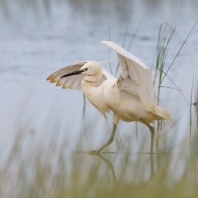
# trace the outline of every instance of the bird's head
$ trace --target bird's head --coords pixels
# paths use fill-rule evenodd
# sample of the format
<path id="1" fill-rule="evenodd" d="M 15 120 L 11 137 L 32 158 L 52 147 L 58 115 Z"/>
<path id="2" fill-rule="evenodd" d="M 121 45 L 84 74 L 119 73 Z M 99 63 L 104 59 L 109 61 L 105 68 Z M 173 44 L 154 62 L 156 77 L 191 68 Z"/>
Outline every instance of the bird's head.
<path id="1" fill-rule="evenodd" d="M 101 73 L 102 72 L 102 68 L 98 62 L 94 61 L 90 61 L 88 62 L 81 67 L 80 70 L 83 70 L 82 74 L 85 75 L 92 76 L 98 73 Z"/>
<path id="2" fill-rule="evenodd" d="M 99 80 L 102 76 L 102 68 L 98 62 L 94 61 L 90 61 L 88 62 L 81 67 L 80 69 L 67 74 L 60 77 L 62 78 L 74 75 L 82 74 L 86 76 L 98 76 L 99 78 Z"/>

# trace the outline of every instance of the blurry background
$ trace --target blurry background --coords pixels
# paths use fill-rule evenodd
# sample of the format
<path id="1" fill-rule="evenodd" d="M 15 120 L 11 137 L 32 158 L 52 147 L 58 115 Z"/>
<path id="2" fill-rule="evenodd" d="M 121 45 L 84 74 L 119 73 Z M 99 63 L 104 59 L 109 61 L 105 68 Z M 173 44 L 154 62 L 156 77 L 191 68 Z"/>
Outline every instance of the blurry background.
<path id="1" fill-rule="evenodd" d="M 27 184 L 31 183 L 35 175 L 35 170 L 42 166 L 49 165 L 50 175 L 58 172 L 64 176 L 60 161 L 67 164 L 64 170 L 70 172 L 74 162 L 70 160 L 74 151 L 86 151 L 99 148 L 109 136 L 112 125 L 112 115 L 108 115 L 108 122 L 84 99 L 81 91 L 73 90 L 64 90 L 49 83 L 45 80 L 49 75 L 60 68 L 80 60 L 91 60 L 102 61 L 115 56 L 115 52 L 111 52 L 99 42 L 105 40 L 110 40 L 122 46 L 139 58 L 151 69 L 154 77 L 156 69 L 156 62 L 159 50 L 159 40 L 160 26 L 167 27 L 164 33 L 164 41 L 167 34 L 176 28 L 166 51 L 164 69 L 165 73 L 171 64 L 168 76 L 164 80 L 160 92 L 160 105 L 168 110 L 172 115 L 172 122 L 162 122 L 159 127 L 156 122 L 155 126 L 157 130 L 155 147 L 156 151 L 171 148 L 171 152 L 177 153 L 181 149 L 180 145 L 185 145 L 185 151 L 197 151 L 197 147 L 191 145 L 191 141 L 197 132 L 197 108 L 190 103 L 196 103 L 197 97 L 198 55 L 198 25 L 191 31 L 198 17 L 198 1 L 194 0 L 112 0 L 106 1 L 100 0 L 0 0 L 0 129 L 1 133 L 0 144 L 0 167 L 2 184 L 17 188 L 19 193 L 20 186 L 18 180 Z M 123 153 L 127 150 L 131 152 L 148 152 L 150 144 L 150 134 L 148 129 L 141 124 L 120 122 L 116 139 L 109 150 Z M 142 159 L 141 165 L 146 164 L 143 168 L 146 172 L 139 181 L 146 181 L 150 173 L 150 163 L 145 163 L 150 157 L 146 155 Z M 109 71 L 116 74 L 117 60 L 102 65 Z M 5 188 L 1 187 L 0 193 L 5 196 L 12 197 L 8 186 Z M 118 154 L 115 161 L 118 167 L 125 155 Z M 130 154 L 131 163 L 136 163 L 137 155 Z M 82 163 L 84 156 L 78 155 L 76 164 Z M 190 37 L 185 44 L 185 40 L 190 32 Z M 156 93 L 158 92 L 158 84 L 155 83 Z M 93 158 L 89 158 L 91 168 Z M 182 166 L 177 171 L 182 174 Z M 122 171 L 118 168 L 116 169 L 122 176 Z M 71 181 L 65 176 L 64 181 Z M 123 181 L 129 181 L 124 177 Z M 40 196 L 36 193 L 35 198 Z M 13 197 L 18 196 L 17 192 Z M 37 188 L 36 192 L 40 192 Z"/>

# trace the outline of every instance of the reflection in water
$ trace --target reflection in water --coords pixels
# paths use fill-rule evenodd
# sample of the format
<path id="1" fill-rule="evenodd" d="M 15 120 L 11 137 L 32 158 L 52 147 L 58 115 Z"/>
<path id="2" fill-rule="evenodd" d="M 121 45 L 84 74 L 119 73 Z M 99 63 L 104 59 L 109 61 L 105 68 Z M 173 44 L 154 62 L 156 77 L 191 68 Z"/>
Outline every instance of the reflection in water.
<path id="1" fill-rule="evenodd" d="M 111 161 L 104 157 L 102 154 L 108 155 L 110 157 L 111 155 L 115 155 L 120 153 L 104 152 L 100 153 L 88 152 L 87 154 L 91 156 L 96 156 L 98 157 L 107 164 L 111 172 L 114 182 L 118 181 L 117 180 L 116 178 L 116 174 L 114 168 L 114 167 Z M 150 176 L 147 178 L 151 179 L 154 175 L 154 166 L 153 155 L 157 155 L 153 153 L 136 153 L 134 154 L 130 154 L 133 155 L 142 156 L 149 155 L 150 167 Z M 123 161 L 123 163 L 121 161 L 121 165 L 122 164 L 126 163 Z M 127 166 L 126 169 L 128 168 Z"/>
<path id="2" fill-rule="evenodd" d="M 154 175 L 154 170 L 153 157 L 153 153 L 150 153 L 150 170 L 151 174 L 150 177 L 151 179 Z"/>
<path id="3" fill-rule="evenodd" d="M 87 153 L 92 156 L 94 156 L 92 155 L 97 156 L 105 162 L 108 166 L 109 167 L 113 177 L 114 182 L 116 182 L 116 177 L 113 165 L 112 164 L 109 160 L 102 156 L 102 154 L 98 153 Z"/>

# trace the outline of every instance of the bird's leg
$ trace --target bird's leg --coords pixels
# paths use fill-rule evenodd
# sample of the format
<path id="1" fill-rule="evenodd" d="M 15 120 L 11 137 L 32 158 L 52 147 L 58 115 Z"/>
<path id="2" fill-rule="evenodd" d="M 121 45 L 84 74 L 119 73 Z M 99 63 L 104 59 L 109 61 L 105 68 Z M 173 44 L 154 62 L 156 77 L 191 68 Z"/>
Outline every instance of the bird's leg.
<path id="1" fill-rule="evenodd" d="M 147 127 L 148 126 L 151 132 L 151 142 L 150 149 L 150 153 L 153 154 L 153 149 L 154 137 L 155 133 L 154 128 L 150 125 L 148 123 Z"/>
<path id="2" fill-rule="evenodd" d="M 108 143 L 106 143 L 99 149 L 96 151 L 100 152 L 109 145 L 113 142 L 116 130 L 117 126 L 115 123 L 113 126 L 113 128 L 110 139 L 106 142 Z"/>
<path id="3" fill-rule="evenodd" d="M 115 124 L 114 123 L 113 128 L 110 139 L 107 141 L 108 142 L 104 144 L 101 148 L 97 150 L 93 150 L 88 153 L 92 155 L 97 155 L 105 148 L 113 142 L 116 130 L 117 124 Z"/>
<path id="4" fill-rule="evenodd" d="M 155 132 L 153 127 L 147 123 L 142 120 L 140 121 L 145 124 L 150 130 L 151 134 L 151 141 L 150 150 L 150 154 L 153 154 L 153 148 L 154 138 Z"/>

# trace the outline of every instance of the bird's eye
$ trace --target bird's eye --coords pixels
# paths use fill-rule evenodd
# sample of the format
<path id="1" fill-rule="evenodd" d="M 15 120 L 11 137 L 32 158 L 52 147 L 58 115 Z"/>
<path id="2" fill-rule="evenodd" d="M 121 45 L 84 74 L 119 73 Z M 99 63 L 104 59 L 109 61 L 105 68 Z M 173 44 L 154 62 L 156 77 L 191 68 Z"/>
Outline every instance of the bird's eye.
<path id="1" fill-rule="evenodd" d="M 89 68 L 85 68 L 84 71 L 87 71 L 88 69 Z"/>

